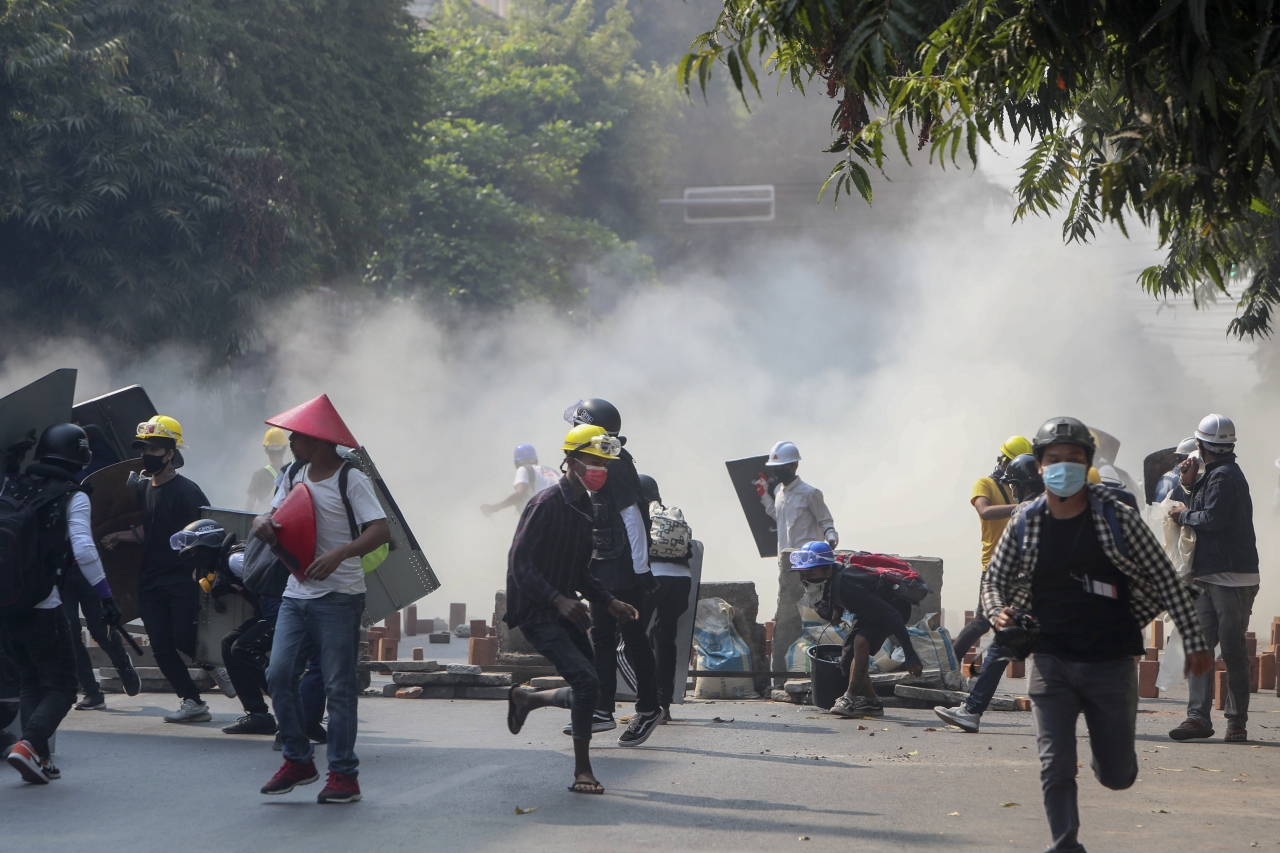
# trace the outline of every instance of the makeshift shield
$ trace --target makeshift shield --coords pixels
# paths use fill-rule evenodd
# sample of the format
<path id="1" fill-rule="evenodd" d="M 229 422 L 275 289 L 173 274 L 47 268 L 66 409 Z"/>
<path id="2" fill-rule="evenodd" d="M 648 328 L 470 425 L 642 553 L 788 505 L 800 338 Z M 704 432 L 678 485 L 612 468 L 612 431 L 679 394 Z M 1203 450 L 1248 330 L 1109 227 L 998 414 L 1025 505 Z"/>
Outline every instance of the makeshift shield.
<path id="1" fill-rule="evenodd" d="M 1145 458 L 1143 467 L 1144 477 L 1143 481 L 1146 501 L 1148 505 L 1156 502 L 1155 496 L 1156 488 L 1162 476 L 1173 468 L 1178 462 L 1175 446 L 1151 453 Z"/>
<path id="2" fill-rule="evenodd" d="M 314 504 L 309 489 L 305 483 L 296 483 L 271 517 L 279 526 L 275 533 L 279 544 L 293 559 L 293 564 L 287 559 L 283 560 L 295 577 L 300 581 L 305 579 L 303 574 L 316 558 L 316 528 Z"/>
<path id="3" fill-rule="evenodd" d="M 365 575 L 367 587 L 363 622 L 365 626 L 371 626 L 439 588 L 440 583 L 366 449 L 361 447 L 351 454 L 346 454 L 372 482 L 376 495 L 389 523 L 391 538 L 387 558 L 373 571 Z"/>
<path id="4" fill-rule="evenodd" d="M 137 526 L 141 524 L 143 515 L 136 486 L 129 484 L 130 476 L 143 470 L 141 459 L 129 459 L 91 473 L 84 482 L 93 488 L 90 496 L 92 519 L 92 534 L 95 542 L 100 543 L 105 534 L 129 530 L 130 525 Z M 138 594 L 140 568 L 143 552 L 142 545 L 127 538 L 110 550 L 99 546 L 104 569 L 116 603 L 120 608 L 126 623 L 139 617 Z"/>
<path id="5" fill-rule="evenodd" d="M 762 476 L 767 478 L 771 476 L 765 466 L 768 459 L 767 454 L 743 459 L 727 461 L 726 466 L 761 557 L 776 557 L 778 553 L 777 548 L 777 528 L 775 520 L 771 518 L 765 510 L 756 489 L 756 481 Z"/>
<path id="6" fill-rule="evenodd" d="M 53 424 L 71 422 L 77 371 L 71 367 L 56 370 L 0 399 L 0 451 L 28 439 L 34 442 L 47 427 Z M 22 461 L 24 465 L 33 458 L 30 449 Z"/>
<path id="7" fill-rule="evenodd" d="M 77 404 L 72 411 L 73 421 L 83 426 L 93 425 L 100 428 L 117 459 L 123 460 L 138 457 L 141 452 L 130 448 L 137 431 L 137 425 L 145 422 L 158 413 L 141 385 L 132 385 Z"/>
<path id="8" fill-rule="evenodd" d="M 196 663 L 218 666 L 224 666 L 221 644 L 224 637 L 254 616 L 256 610 L 245 598 L 232 593 L 222 595 L 216 601 L 212 595 L 202 592 L 201 608 L 198 616 L 194 659 Z M 201 517 L 214 520 L 228 533 L 234 533 L 239 541 L 244 541 L 250 533 L 255 513 L 209 507 L 203 507 Z"/>

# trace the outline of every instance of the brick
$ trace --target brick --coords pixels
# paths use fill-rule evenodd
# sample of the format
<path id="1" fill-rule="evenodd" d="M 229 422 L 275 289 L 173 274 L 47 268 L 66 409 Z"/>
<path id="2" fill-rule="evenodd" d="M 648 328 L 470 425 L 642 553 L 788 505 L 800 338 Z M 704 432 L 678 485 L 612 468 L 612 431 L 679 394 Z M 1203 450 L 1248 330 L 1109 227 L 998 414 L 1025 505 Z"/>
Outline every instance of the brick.
<path id="1" fill-rule="evenodd" d="M 398 641 L 401 637 L 401 620 L 399 610 L 391 614 L 383 621 L 387 629 L 387 637 Z"/>
<path id="2" fill-rule="evenodd" d="M 483 620 L 476 620 L 474 619 L 469 621 L 469 636 L 473 638 L 484 638 L 488 636 L 488 624 Z"/>
<path id="3" fill-rule="evenodd" d="M 449 629 L 450 631 L 467 621 L 466 612 L 466 603 L 451 603 L 449 614 Z"/>
<path id="4" fill-rule="evenodd" d="M 1265 690 L 1272 690 L 1276 688 L 1277 682 L 1276 657 L 1274 653 L 1269 652 L 1259 655 L 1259 679 L 1260 689 Z"/>
<path id="5" fill-rule="evenodd" d="M 413 647 L 411 652 L 413 661 L 424 661 L 424 651 L 423 647 Z"/>
<path id="6" fill-rule="evenodd" d="M 769 620 L 764 623 L 766 638 L 767 641 L 772 641 L 773 639 L 776 622 L 775 620 Z"/>
<path id="7" fill-rule="evenodd" d="M 1158 662 L 1159 659 L 1157 647 L 1152 646 L 1146 648 L 1145 652 L 1144 661 L 1151 662 L 1153 661 Z"/>
<path id="8" fill-rule="evenodd" d="M 485 637 L 471 637 L 469 643 L 468 662 L 473 665 L 486 666 L 492 666 L 496 664 L 497 650 L 497 639 Z"/>
<path id="9" fill-rule="evenodd" d="M 421 698 L 423 690 L 421 686 L 412 686 L 410 687 L 402 687 L 396 690 L 395 698 L 402 699 L 417 699 Z"/>
<path id="10" fill-rule="evenodd" d="M 1159 661 L 1147 659 L 1138 662 L 1138 694 L 1140 698 L 1149 699 L 1159 699 L 1159 692 L 1156 682 L 1159 672 Z"/>
<path id="11" fill-rule="evenodd" d="M 417 636 L 417 610 L 416 605 L 410 605 L 405 609 L 403 624 L 403 629 L 406 636 Z"/>
<path id="12" fill-rule="evenodd" d="M 387 631 L 385 627 L 376 626 L 367 629 L 367 637 L 371 648 L 376 648 L 377 641 L 388 636 Z"/>
<path id="13" fill-rule="evenodd" d="M 1014 697 L 1014 704 L 1017 711 L 1025 711 L 1029 712 L 1031 709 L 1031 701 L 1029 697 Z"/>
<path id="14" fill-rule="evenodd" d="M 379 639 L 378 646 L 379 654 L 378 661 L 395 661 L 397 658 L 397 641 L 390 638 Z"/>
<path id="15" fill-rule="evenodd" d="M 1026 677 L 1025 665 L 1025 661 L 1011 661 L 1007 673 L 1007 677 L 1020 679 Z"/>
<path id="16" fill-rule="evenodd" d="M 466 687 L 461 689 L 461 698 L 487 700 L 504 700 L 508 697 L 509 688 L 503 687 L 489 687 L 482 686 L 478 687 Z"/>
<path id="17" fill-rule="evenodd" d="M 1162 619 L 1155 619 L 1151 624 L 1152 644 L 1158 651 L 1164 649 L 1164 623 Z"/>
<path id="18" fill-rule="evenodd" d="M 428 644 L 447 644 L 451 642 L 452 635 L 446 632 L 437 632 L 428 635 Z"/>
<path id="19" fill-rule="evenodd" d="M 1259 691 L 1260 681 L 1260 664 L 1258 656 L 1255 655 L 1249 658 L 1250 668 L 1250 673 L 1249 688 L 1250 692 L 1255 693 Z"/>
<path id="20" fill-rule="evenodd" d="M 392 672 L 392 679 L 395 684 L 403 686 L 512 686 L 512 673 L 459 674 L 444 672 Z"/>
<path id="21" fill-rule="evenodd" d="M 1214 672 L 1215 680 L 1215 699 L 1214 704 L 1216 710 L 1224 710 L 1225 706 L 1226 697 L 1228 693 L 1227 672 L 1224 669 Z"/>
<path id="22" fill-rule="evenodd" d="M 1214 671 L 1219 672 L 1226 672 L 1226 665 L 1223 659 L 1220 658 L 1215 661 Z"/>
<path id="23" fill-rule="evenodd" d="M 1245 638 L 1247 653 L 1251 658 L 1257 654 L 1257 639 L 1254 632 L 1246 632 Z"/>

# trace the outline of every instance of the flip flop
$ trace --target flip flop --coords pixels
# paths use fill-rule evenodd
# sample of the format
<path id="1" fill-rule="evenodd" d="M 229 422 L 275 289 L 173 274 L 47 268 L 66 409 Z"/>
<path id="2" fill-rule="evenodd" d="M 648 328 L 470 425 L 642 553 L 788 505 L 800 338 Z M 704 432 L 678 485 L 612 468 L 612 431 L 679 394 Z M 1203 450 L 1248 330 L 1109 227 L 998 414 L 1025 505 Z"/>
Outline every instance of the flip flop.
<path id="1" fill-rule="evenodd" d="M 518 719 L 518 710 L 514 700 L 514 692 L 519 688 L 513 685 L 508 692 L 508 705 L 507 722 L 510 733 L 514 735 L 519 734 L 522 728 L 523 720 Z"/>
<path id="2" fill-rule="evenodd" d="M 574 782 L 568 789 L 570 792 L 584 794 L 601 795 L 605 792 L 603 785 L 597 781 L 594 782 L 590 781 L 583 780 Z"/>

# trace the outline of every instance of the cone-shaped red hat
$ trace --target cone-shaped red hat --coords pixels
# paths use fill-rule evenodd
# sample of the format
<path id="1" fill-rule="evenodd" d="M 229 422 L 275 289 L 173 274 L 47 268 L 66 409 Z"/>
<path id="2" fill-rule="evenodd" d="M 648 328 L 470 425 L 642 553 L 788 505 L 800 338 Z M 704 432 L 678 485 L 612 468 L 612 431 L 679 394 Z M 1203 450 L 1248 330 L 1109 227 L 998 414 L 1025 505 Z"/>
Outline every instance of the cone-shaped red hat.
<path id="1" fill-rule="evenodd" d="M 298 483 L 290 491 L 288 495 L 272 515 L 272 519 L 279 525 L 276 534 L 279 544 L 297 560 L 300 572 L 304 572 L 316 558 L 316 527 L 314 505 L 309 489 L 305 483 Z M 304 578 L 298 575 L 300 581 Z"/>
<path id="2" fill-rule="evenodd" d="M 279 427 L 287 431 L 296 432 L 342 446 L 354 449 L 360 446 L 325 393 L 314 399 L 266 420 L 266 424 Z"/>

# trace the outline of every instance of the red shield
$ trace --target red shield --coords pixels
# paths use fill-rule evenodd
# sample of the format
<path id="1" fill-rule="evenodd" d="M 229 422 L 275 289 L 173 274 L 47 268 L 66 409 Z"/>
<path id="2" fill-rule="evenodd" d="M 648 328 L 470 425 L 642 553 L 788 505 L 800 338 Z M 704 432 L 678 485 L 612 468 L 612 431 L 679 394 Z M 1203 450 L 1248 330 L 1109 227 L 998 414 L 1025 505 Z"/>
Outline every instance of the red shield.
<path id="1" fill-rule="evenodd" d="M 300 581 L 305 579 L 303 574 L 316 557 L 316 529 L 314 504 L 306 483 L 298 483 L 290 491 L 283 503 L 274 511 L 272 518 L 279 526 L 276 532 L 279 545 L 296 560 L 296 568 L 290 565 L 290 569 Z"/>

